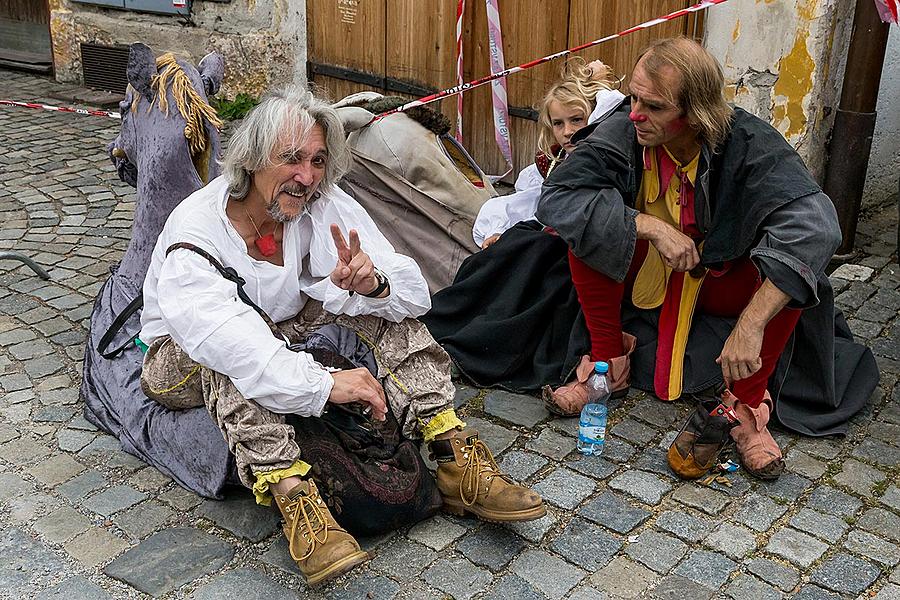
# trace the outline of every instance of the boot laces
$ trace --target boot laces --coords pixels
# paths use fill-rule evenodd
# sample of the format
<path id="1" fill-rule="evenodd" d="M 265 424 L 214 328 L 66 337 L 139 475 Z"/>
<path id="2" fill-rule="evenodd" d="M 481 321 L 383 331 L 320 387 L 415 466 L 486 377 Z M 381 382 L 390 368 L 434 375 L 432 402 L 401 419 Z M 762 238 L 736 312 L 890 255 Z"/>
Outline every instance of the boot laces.
<path id="1" fill-rule="evenodd" d="M 479 438 L 471 444 L 464 446 L 462 450 L 467 460 L 459 485 L 460 496 L 465 506 L 473 506 L 480 494 L 480 479 L 483 474 L 488 482 L 496 475 L 509 482 L 510 478 L 501 472 L 489 448 Z"/>
<path id="2" fill-rule="evenodd" d="M 298 497 L 292 499 L 285 508 L 285 512 L 291 517 L 289 548 L 291 556 L 295 561 L 301 561 L 307 559 L 314 553 L 317 543 L 325 545 L 328 535 L 328 526 L 324 510 L 320 505 L 321 499 L 317 494 L 309 495 L 301 493 Z M 309 543 L 308 550 L 300 557 L 296 557 L 294 549 L 294 541 L 298 526 L 302 519 L 305 530 L 301 533 Z"/>

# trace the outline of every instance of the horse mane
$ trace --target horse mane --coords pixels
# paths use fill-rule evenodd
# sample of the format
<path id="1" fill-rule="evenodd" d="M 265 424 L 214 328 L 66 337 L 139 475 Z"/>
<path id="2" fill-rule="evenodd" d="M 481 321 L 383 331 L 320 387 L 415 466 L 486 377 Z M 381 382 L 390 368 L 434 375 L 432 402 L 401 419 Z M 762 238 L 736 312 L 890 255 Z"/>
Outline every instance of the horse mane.
<path id="1" fill-rule="evenodd" d="M 206 177 L 202 174 L 208 171 L 210 149 L 204 125 L 205 120 L 218 130 L 223 125 L 214 108 L 199 95 L 188 76 L 177 62 L 173 53 L 167 52 L 156 59 L 158 74 L 154 76 L 151 85 L 155 93 L 155 99 L 161 113 L 167 117 L 169 106 L 167 91 L 170 87 L 178 111 L 186 123 L 184 131 L 192 158 L 202 179 L 206 183 Z M 131 111 L 136 112 L 141 95 L 135 93 Z M 147 109 L 148 114 L 153 106 L 153 99 Z"/>
<path id="2" fill-rule="evenodd" d="M 424 106 L 417 106 L 404 111 L 406 115 L 437 135 L 444 135 L 450 131 L 451 125 L 449 119 L 441 113 Z M 405 104 L 408 100 L 399 96 L 386 96 L 369 102 L 363 107 L 367 110 L 375 114 L 383 113 L 396 108 Z"/>

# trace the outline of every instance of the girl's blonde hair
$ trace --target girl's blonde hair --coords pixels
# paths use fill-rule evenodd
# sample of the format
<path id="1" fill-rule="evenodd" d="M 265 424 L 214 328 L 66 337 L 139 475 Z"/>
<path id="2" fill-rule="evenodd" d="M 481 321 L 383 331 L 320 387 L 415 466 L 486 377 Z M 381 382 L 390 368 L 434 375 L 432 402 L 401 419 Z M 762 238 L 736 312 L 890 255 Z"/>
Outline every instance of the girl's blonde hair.
<path id="1" fill-rule="evenodd" d="M 586 121 L 594 109 L 596 94 L 602 90 L 609 90 L 617 88 L 620 82 L 614 78 L 609 71 L 604 79 L 593 79 L 591 69 L 581 57 L 575 57 L 567 62 L 561 75 L 561 79 L 552 85 L 545 94 L 540 104 L 538 121 L 539 127 L 538 149 L 546 155 L 552 158 L 552 148 L 556 143 L 549 111 L 549 106 L 552 101 L 556 101 L 566 108 L 573 107 L 582 110 Z"/>

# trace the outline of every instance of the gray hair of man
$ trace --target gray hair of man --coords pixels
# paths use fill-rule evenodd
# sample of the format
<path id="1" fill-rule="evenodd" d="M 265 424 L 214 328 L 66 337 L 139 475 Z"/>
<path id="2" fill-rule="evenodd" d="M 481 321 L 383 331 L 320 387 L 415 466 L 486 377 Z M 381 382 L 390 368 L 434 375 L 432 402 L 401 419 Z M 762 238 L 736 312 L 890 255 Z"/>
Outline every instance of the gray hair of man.
<path id="1" fill-rule="evenodd" d="M 325 100 L 318 98 L 307 88 L 296 85 L 287 86 L 268 92 L 257 106 L 250 111 L 231 136 L 227 150 L 222 161 L 222 170 L 228 184 L 230 196 L 238 200 L 244 199 L 250 191 L 253 174 L 261 169 L 279 165 L 279 156 L 286 150 L 299 148 L 305 143 L 316 124 L 323 128 L 328 155 L 323 178 L 319 185 L 319 190 L 326 192 L 333 188 L 350 167 L 351 155 L 346 142 L 343 125 L 336 112 Z"/>

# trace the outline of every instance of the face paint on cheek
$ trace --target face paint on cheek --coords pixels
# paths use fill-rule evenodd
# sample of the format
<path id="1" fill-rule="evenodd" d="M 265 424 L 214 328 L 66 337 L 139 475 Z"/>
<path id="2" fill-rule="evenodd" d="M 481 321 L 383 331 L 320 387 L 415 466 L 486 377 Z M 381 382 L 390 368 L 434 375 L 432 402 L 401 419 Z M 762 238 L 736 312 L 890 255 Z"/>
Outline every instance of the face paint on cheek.
<path id="1" fill-rule="evenodd" d="M 673 134 L 678 134 L 682 132 L 689 127 L 689 123 L 687 117 L 680 117 L 670 122 L 666 129 L 668 133 Z"/>

